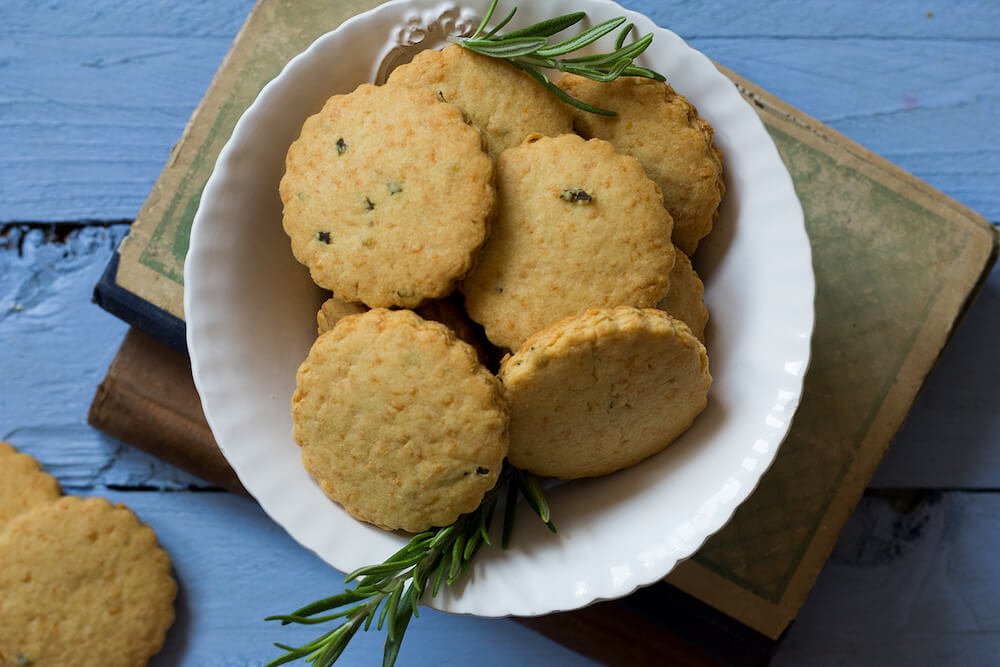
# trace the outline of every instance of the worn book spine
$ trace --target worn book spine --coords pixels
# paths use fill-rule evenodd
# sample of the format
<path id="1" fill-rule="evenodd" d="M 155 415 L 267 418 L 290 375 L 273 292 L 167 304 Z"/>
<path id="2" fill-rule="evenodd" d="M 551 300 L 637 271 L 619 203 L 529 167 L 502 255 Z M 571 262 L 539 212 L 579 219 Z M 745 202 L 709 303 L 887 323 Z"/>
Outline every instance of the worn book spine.
<path id="1" fill-rule="evenodd" d="M 249 496 L 217 446 L 202 412 L 186 357 L 133 327 L 128 333 L 105 378 L 99 386 L 88 414 L 88 423 L 95 428 L 132 445 L 212 484 L 236 493 Z"/>

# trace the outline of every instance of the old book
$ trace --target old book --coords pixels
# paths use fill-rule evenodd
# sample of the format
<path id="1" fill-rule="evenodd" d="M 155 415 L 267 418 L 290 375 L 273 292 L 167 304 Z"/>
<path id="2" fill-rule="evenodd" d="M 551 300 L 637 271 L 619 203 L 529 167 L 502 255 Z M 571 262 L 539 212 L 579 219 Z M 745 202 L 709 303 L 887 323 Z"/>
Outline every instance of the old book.
<path id="1" fill-rule="evenodd" d="M 964 309 L 995 259 L 997 245 L 994 230 L 983 218 L 729 71 L 723 69 L 760 113 L 791 173 L 804 209 L 813 252 L 817 289 L 813 360 L 805 382 L 805 393 L 791 431 L 775 463 L 730 523 L 668 577 L 670 584 L 766 637 L 777 638 L 798 611 L 842 528 Z M 183 348 L 182 273 L 190 227 L 198 199 L 216 157 L 240 114 L 290 57 L 353 14 L 379 4 L 373 0 L 352 0 L 336 3 L 313 0 L 262 0 L 253 10 L 116 257 L 115 271 L 98 288 L 98 298 L 126 293 L 154 310 L 136 324 Z M 101 428 L 112 429 L 121 418 L 104 410 Z M 172 443 L 160 440 L 152 449 L 171 457 Z M 171 330 L 158 329 L 157 319 L 175 323 Z"/>
<path id="2" fill-rule="evenodd" d="M 218 448 L 202 412 L 187 357 L 161 343 L 139 330 L 132 327 L 127 334 L 104 379 L 99 386 L 88 413 L 88 423 L 98 429 L 160 458 L 217 486 L 242 494 L 246 492 Z"/>

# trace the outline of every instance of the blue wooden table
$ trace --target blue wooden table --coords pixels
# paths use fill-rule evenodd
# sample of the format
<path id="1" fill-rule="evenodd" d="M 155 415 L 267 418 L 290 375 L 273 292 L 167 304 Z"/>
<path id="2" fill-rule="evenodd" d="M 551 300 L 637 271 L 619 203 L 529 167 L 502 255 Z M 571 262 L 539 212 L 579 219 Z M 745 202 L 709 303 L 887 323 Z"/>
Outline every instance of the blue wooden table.
<path id="1" fill-rule="evenodd" d="M 0 437 L 39 459 L 69 493 L 123 500 L 154 527 L 173 559 L 180 584 L 177 621 L 154 665 L 259 665 L 274 656 L 271 641 L 295 642 L 312 634 L 264 624 L 264 615 L 288 611 L 339 585 L 341 575 L 295 544 L 250 501 L 214 489 L 85 425 L 91 399 L 127 328 L 90 303 L 90 291 L 145 197 L 251 6 L 251 0 L 89 1 L 2 0 L 0 9 Z M 773 662 L 780 665 L 1000 664 L 1000 395 L 993 382 L 1000 374 L 1000 276 L 993 274 L 957 332 L 873 480 L 873 490 L 857 508 L 799 617 L 784 639 Z M 650 15 L 720 62 L 907 170 L 996 223 L 1000 217 L 1000 6 L 987 0 L 863 2 L 783 1 L 769 3 L 627 0 L 624 4 Z M 589 661 L 511 621 L 455 617 L 426 611 L 409 631 L 400 662 L 409 665 L 581 665 Z M 376 664 L 382 637 L 359 634 L 341 664 Z"/>

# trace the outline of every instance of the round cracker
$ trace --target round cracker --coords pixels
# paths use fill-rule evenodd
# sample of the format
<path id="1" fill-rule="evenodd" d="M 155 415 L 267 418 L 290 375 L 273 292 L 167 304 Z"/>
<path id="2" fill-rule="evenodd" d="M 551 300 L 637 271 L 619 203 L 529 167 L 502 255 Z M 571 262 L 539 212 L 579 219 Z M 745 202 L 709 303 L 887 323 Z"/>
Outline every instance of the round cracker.
<path id="1" fill-rule="evenodd" d="M 704 344 L 704 331 L 710 315 L 704 300 L 704 285 L 686 254 L 675 247 L 675 263 L 670 275 L 670 287 L 666 296 L 657 304 L 657 308 L 686 323 L 697 338 Z"/>
<path id="2" fill-rule="evenodd" d="M 516 350 L 527 337 L 559 319 L 596 307 L 627 305 L 652 308 L 667 292 L 675 254 L 670 240 L 671 218 L 663 207 L 660 192 L 635 159 L 617 153 L 611 144 L 598 139 L 587 141 L 573 134 L 552 138 L 533 136 L 519 147 L 505 151 L 497 162 L 497 187 L 500 206 L 492 234 L 475 269 L 461 285 L 469 317 L 483 325 L 488 339 L 497 346 Z"/>
<path id="3" fill-rule="evenodd" d="M 499 373 L 511 410 L 509 460 L 513 465 L 538 475 L 569 479 L 602 475 L 637 463 L 664 449 L 690 426 L 705 406 L 711 381 L 705 349 L 684 323 L 659 310 L 621 307 L 613 309 L 597 309 L 563 320 L 531 337 L 518 352 L 504 360 Z"/>
<path id="4" fill-rule="evenodd" d="M 297 382 L 291 405 L 294 437 L 302 448 L 303 463 L 325 493 L 354 517 L 388 529 L 402 529 L 413 532 L 453 523 L 459 515 L 474 510 L 498 477 L 507 448 L 508 411 L 498 380 L 477 362 L 476 352 L 439 322 L 427 322 L 409 310 L 374 309 L 363 314 L 346 317 L 315 342 L 297 374 Z"/>
<path id="5" fill-rule="evenodd" d="M 484 151 L 481 134 L 464 120 L 461 112 L 428 92 L 396 86 L 362 85 L 350 94 L 331 97 L 320 112 L 306 120 L 300 135 L 287 152 L 286 169 L 279 188 L 283 206 L 283 224 L 296 259 L 308 267 L 314 281 L 343 299 L 372 306 L 414 307 L 428 299 L 443 297 L 452 291 L 455 283 L 471 270 L 478 250 L 486 240 L 495 203 L 492 161 Z"/>
<path id="6" fill-rule="evenodd" d="M 336 296 L 332 296 L 324 302 L 317 314 L 317 331 L 319 336 L 332 329 L 339 321 L 345 317 L 365 312 L 369 309 L 362 304 L 348 302 Z"/>
<path id="7" fill-rule="evenodd" d="M 416 55 L 412 62 L 398 67 L 389 78 L 389 83 L 428 90 L 464 111 L 475 126 L 482 131 L 490 155 L 495 159 L 505 149 L 517 146 L 532 133 L 554 136 L 573 131 L 572 113 L 569 106 L 559 100 L 528 74 L 504 61 L 474 53 L 458 45 L 450 45 L 440 51 L 426 50 Z"/>
<path id="8" fill-rule="evenodd" d="M 603 116 L 574 109 L 574 128 L 585 138 L 597 137 L 610 141 L 619 151 L 637 158 L 653 181 L 659 185 L 663 193 L 664 203 L 674 220 L 673 242 L 687 254 L 692 256 L 701 239 L 709 233 L 719 213 L 719 206 L 725 190 L 722 153 L 713 142 L 713 130 L 688 100 L 664 83 L 637 77 L 621 77 L 609 83 L 596 82 L 579 76 L 566 74 L 559 79 L 558 85 L 573 97 L 616 112 L 616 116 Z"/>
<path id="9" fill-rule="evenodd" d="M 9 443 L 0 441 L 0 531 L 16 516 L 40 505 L 51 503 L 60 497 L 61 491 L 58 481 L 44 470 L 39 462 L 29 455 L 19 452 Z"/>
<path id="10" fill-rule="evenodd" d="M 106 499 L 67 496 L 14 518 L 0 538 L 0 664 L 123 667 L 143 665 L 162 647 L 166 633 L 174 619 L 173 601 L 177 591 L 168 554 L 159 546 L 154 531 L 123 505 L 112 506 Z"/>
<path id="11" fill-rule="evenodd" d="M 423 304 L 414 311 L 423 318 L 444 324 L 461 340 L 471 345 L 476 349 L 479 360 L 485 365 L 488 357 L 485 347 L 476 332 L 474 325 L 461 310 L 448 299 L 434 299 Z M 321 335 L 332 329 L 344 317 L 365 312 L 370 309 L 361 304 L 350 303 L 333 296 L 324 302 L 317 314 L 318 334 Z"/>

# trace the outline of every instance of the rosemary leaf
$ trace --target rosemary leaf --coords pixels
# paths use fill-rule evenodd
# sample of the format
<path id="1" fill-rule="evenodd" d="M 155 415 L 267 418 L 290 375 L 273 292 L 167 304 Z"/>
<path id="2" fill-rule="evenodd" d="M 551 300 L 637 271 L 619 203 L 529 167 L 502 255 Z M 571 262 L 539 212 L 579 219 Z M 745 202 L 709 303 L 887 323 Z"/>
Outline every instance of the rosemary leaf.
<path id="1" fill-rule="evenodd" d="M 317 624 L 340 618 L 350 613 L 350 611 L 319 617 L 307 617 L 292 615 L 275 615 L 264 618 L 266 622 L 274 620 L 281 621 L 283 625 L 294 623 L 297 624 L 308 625 Z"/>
<path id="2" fill-rule="evenodd" d="M 450 539 L 457 529 L 457 522 L 445 528 L 441 529 L 435 539 L 430 542 L 429 547 L 432 549 L 439 547 Z"/>
<path id="3" fill-rule="evenodd" d="M 537 68 L 533 67 L 520 67 L 525 71 L 545 86 L 552 93 L 565 102 L 583 110 L 599 115 L 612 116 L 617 114 L 613 111 L 607 110 L 594 106 L 572 97 L 564 91 L 553 84 L 545 74 Z"/>
<path id="4" fill-rule="evenodd" d="M 543 56 L 557 56 L 566 54 L 584 47 L 590 44 L 619 26 L 626 20 L 623 16 L 618 18 L 609 20 L 595 26 L 574 37 L 545 48 L 540 48 L 536 50 L 537 54 Z"/>
<path id="5" fill-rule="evenodd" d="M 342 593 L 310 604 L 295 611 L 289 616 L 304 617 L 312 616 L 314 614 L 332 609 L 364 599 L 365 596 L 359 594 L 355 591 L 346 591 Z"/>
<path id="6" fill-rule="evenodd" d="M 621 49 L 624 44 L 624 41 L 634 28 L 634 24 L 629 23 L 622 29 L 617 38 L 615 44 L 615 50 Z"/>
<path id="7" fill-rule="evenodd" d="M 275 643 L 275 646 L 282 650 L 286 650 L 286 653 L 278 658 L 270 661 L 264 667 L 277 667 L 294 661 L 306 656 L 306 654 L 301 654 L 291 647 Z"/>
<path id="8" fill-rule="evenodd" d="M 485 36 L 485 39 L 489 39 L 495 36 L 514 16 L 516 12 L 517 8 L 515 6 L 511 11 L 506 17 Z"/>
<path id="9" fill-rule="evenodd" d="M 483 40 L 466 40 L 463 44 L 465 48 L 490 57 L 504 59 L 508 59 L 537 52 L 548 41 L 543 37 L 525 37 L 501 41 Z"/>
<path id="10" fill-rule="evenodd" d="M 451 566 L 449 570 L 447 581 L 449 585 L 454 581 L 457 576 L 462 560 L 462 555 L 464 547 L 464 540 L 460 537 L 453 542 L 451 561 Z"/>
<path id="11" fill-rule="evenodd" d="M 613 63 L 623 59 L 632 60 L 637 57 L 648 48 L 652 41 L 652 35 L 650 34 L 627 46 L 621 47 L 611 53 L 605 54 L 596 54 L 565 59 L 561 63 L 586 64 L 592 67 Z"/>
<path id="12" fill-rule="evenodd" d="M 591 68 L 567 65 L 564 71 L 581 75 L 599 82 L 609 82 L 617 78 L 628 66 L 628 61 L 623 60 L 616 64 L 611 71 L 606 73 Z"/>
<path id="13" fill-rule="evenodd" d="M 405 632 L 411 618 L 411 612 L 416 610 L 416 599 L 412 592 L 409 588 L 400 601 L 401 610 L 390 623 L 389 633 L 390 637 L 385 643 L 383 661 L 383 667 L 393 667 L 397 658 Z"/>
<path id="14" fill-rule="evenodd" d="M 503 526 L 504 544 L 510 540 L 518 494 L 523 493 L 531 506 L 551 528 L 548 504 L 536 479 L 505 463 L 496 484 L 485 496 L 476 511 L 459 517 L 451 526 L 429 530 L 414 536 L 408 543 L 380 564 L 359 568 L 347 576 L 346 582 L 355 581 L 354 588 L 305 606 L 290 614 L 270 616 L 267 620 L 306 625 L 311 625 L 343 619 L 340 625 L 301 646 L 296 647 L 275 643 L 285 653 L 268 663 L 268 667 L 285 664 L 301 659 L 320 667 L 329 667 L 339 658 L 354 635 L 361 629 L 368 630 L 374 623 L 377 630 L 385 626 L 387 632 L 383 660 L 383 667 L 392 667 L 398 656 L 403 636 L 412 618 L 418 615 L 418 603 L 430 586 L 431 596 L 436 596 L 442 585 L 452 585 L 467 573 L 478 550 L 489 542 L 488 531 L 500 494 L 506 490 L 508 497 Z M 343 607 L 340 611 L 322 616 L 317 614 Z"/>
<path id="15" fill-rule="evenodd" d="M 537 36 L 549 37 L 583 20 L 586 16 L 586 12 L 577 12 L 543 21 L 524 28 L 513 31 L 503 36 L 506 40 L 512 37 Z M 509 20 L 507 18 L 501 26 L 506 24 Z M 516 7 L 511 14 L 515 13 Z"/>
<path id="16" fill-rule="evenodd" d="M 469 38 L 470 39 L 476 39 L 485 29 L 495 10 L 498 0 L 492 0 L 482 20 L 477 28 Z M 516 6 L 514 10 L 516 13 Z"/>
<path id="17" fill-rule="evenodd" d="M 652 70 L 633 65 L 628 66 L 623 75 L 647 78 L 662 82 L 666 80 L 664 76 Z"/>
<path id="18" fill-rule="evenodd" d="M 516 7 L 496 26 L 485 32 L 499 1 L 492 0 L 480 24 L 470 37 L 456 40 L 461 46 L 481 55 L 505 60 L 529 74 L 562 101 L 582 110 L 601 115 L 614 116 L 615 112 L 594 106 L 572 97 L 553 84 L 544 70 L 549 69 L 572 73 L 600 82 L 610 82 L 621 76 L 636 76 L 665 82 L 664 77 L 654 71 L 634 64 L 634 60 L 646 50 L 654 35 L 648 34 L 629 44 L 625 43 L 635 24 L 627 23 L 625 17 L 610 19 L 561 41 L 549 45 L 550 37 L 582 21 L 586 15 L 582 12 L 575 12 L 543 21 L 500 35 L 500 30 L 509 23 L 515 14 Z M 609 53 L 599 53 L 560 59 L 593 43 L 623 25 L 615 40 L 614 49 Z"/>
<path id="19" fill-rule="evenodd" d="M 555 529 L 551 521 L 551 515 L 548 503 L 537 477 L 529 473 L 518 471 L 517 476 L 523 493 L 530 506 L 545 524 L 546 523 L 554 533 Z"/>
<path id="20" fill-rule="evenodd" d="M 388 617 L 388 637 L 389 641 L 394 641 L 396 637 L 395 634 L 395 617 L 400 597 L 402 593 L 402 582 L 394 590 L 385 604 L 376 629 L 381 629 L 383 625 L 383 621 Z"/>
<path id="21" fill-rule="evenodd" d="M 478 530 L 472 534 L 464 546 L 462 557 L 463 561 L 467 561 L 470 560 L 480 544 L 481 536 L 480 532 Z"/>
<path id="22" fill-rule="evenodd" d="M 446 553 L 442 557 L 436 571 L 435 578 L 431 593 L 431 597 L 436 597 L 447 573 L 450 569 L 450 553 Z"/>
<path id="23" fill-rule="evenodd" d="M 421 553 L 417 553 L 403 560 L 393 561 L 389 561 L 381 564 L 362 567 L 347 575 L 344 582 L 349 582 L 362 576 L 366 577 L 382 577 L 399 571 L 399 570 L 419 563 L 423 556 Z"/>

